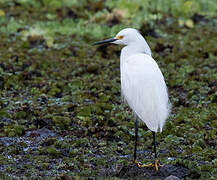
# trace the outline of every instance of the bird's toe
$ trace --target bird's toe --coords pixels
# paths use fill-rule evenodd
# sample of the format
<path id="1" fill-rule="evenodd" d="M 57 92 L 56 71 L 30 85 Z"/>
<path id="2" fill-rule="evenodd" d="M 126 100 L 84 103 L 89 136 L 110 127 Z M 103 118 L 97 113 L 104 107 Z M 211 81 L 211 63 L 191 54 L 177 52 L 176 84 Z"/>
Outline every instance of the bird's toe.
<path id="1" fill-rule="evenodd" d="M 141 168 L 150 167 L 155 167 L 156 172 L 158 172 L 159 168 L 159 166 L 161 166 L 158 160 L 157 159 L 152 163 L 144 164 L 139 162 L 136 160 L 134 160 L 134 162 L 137 166 L 137 167 Z"/>

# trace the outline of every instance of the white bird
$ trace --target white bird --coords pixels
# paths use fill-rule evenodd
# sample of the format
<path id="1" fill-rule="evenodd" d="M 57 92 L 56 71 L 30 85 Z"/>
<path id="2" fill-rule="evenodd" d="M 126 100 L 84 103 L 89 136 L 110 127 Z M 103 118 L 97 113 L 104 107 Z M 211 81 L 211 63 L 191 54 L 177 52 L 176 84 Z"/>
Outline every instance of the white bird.
<path id="1" fill-rule="evenodd" d="M 158 65 L 152 57 L 150 48 L 147 43 L 143 37 L 136 29 L 131 28 L 127 28 L 122 30 L 113 38 L 97 42 L 92 45 L 96 45 L 110 43 L 118 44 L 126 46 L 121 50 L 120 63 L 121 85 L 121 91 L 124 98 L 134 113 L 135 115 L 135 140 L 134 157 L 134 161 L 139 167 L 143 167 L 154 166 L 157 172 L 159 164 L 157 159 L 156 146 L 156 132 L 161 132 L 165 122 L 169 115 L 170 111 L 170 102 L 168 96 L 167 88 L 161 71 Z M 155 159 L 154 163 L 151 163 L 147 165 L 142 164 L 137 161 L 136 157 L 138 133 L 138 118 L 146 124 L 149 129 L 153 132 L 153 139 Z"/>

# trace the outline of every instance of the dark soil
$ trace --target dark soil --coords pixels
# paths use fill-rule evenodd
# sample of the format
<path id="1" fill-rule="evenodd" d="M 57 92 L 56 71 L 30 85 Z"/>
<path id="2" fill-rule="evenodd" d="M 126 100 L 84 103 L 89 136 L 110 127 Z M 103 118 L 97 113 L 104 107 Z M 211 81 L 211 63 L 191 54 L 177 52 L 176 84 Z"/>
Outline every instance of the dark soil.
<path id="1" fill-rule="evenodd" d="M 141 1 L 103 0 L 84 1 L 80 0 L 0 0 L 0 179 L 49 180 L 111 179 L 115 180 L 124 179 L 153 179 L 178 178 L 187 180 L 192 179 L 217 179 L 217 86 L 217 26 L 216 15 L 215 0 L 206 1 L 202 0 L 175 1 L 167 0 L 150 0 L 152 5 L 147 7 L 145 3 L 138 6 Z M 157 148 L 159 160 L 164 166 L 160 167 L 158 174 L 153 168 L 139 168 L 132 164 L 134 144 L 134 126 L 133 115 L 129 107 L 121 102 L 120 81 L 120 63 L 119 59 L 121 47 L 116 45 L 96 47 L 90 46 L 93 42 L 114 36 L 119 31 L 125 27 L 133 27 L 138 29 L 145 37 L 152 51 L 153 56 L 164 75 L 172 105 L 172 112 L 163 129 L 162 133 L 157 133 Z M 153 159 L 151 131 L 141 122 L 138 133 L 139 138 L 138 147 L 138 159 L 148 163 Z M 166 3 L 161 7 L 159 2 Z"/>
<path id="2" fill-rule="evenodd" d="M 137 178 L 156 179 L 164 179 L 172 175 L 181 179 L 188 176 L 190 172 L 188 169 L 183 167 L 184 166 L 172 165 L 163 165 L 160 167 L 159 168 L 158 173 L 153 167 L 143 168 L 138 168 L 137 165 L 130 165 L 126 166 L 123 166 L 120 171 L 116 176 L 120 178 L 124 178 L 131 179 Z"/>

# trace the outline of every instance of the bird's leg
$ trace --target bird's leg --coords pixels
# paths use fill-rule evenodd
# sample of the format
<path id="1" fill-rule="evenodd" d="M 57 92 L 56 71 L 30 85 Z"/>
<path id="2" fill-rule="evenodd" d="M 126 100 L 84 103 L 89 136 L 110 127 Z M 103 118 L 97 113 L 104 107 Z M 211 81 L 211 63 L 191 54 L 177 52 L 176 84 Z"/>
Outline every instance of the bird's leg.
<path id="1" fill-rule="evenodd" d="M 137 148 L 138 134 L 138 120 L 136 114 L 135 116 L 135 123 L 134 121 L 135 127 L 135 137 L 134 152 L 134 163 L 139 167 L 146 167 L 153 166 L 153 163 L 145 164 L 143 164 L 137 161 Z"/>
<path id="2" fill-rule="evenodd" d="M 153 132 L 153 140 L 154 150 L 154 154 L 155 160 L 154 165 L 157 172 L 158 170 L 159 163 L 157 157 L 156 144 L 156 134 L 153 130 L 152 134 Z"/>
<path id="3" fill-rule="evenodd" d="M 135 125 L 135 139 L 134 152 L 134 162 L 137 163 L 137 147 L 138 133 L 138 121 L 136 115 L 135 116 L 135 123 L 134 121 Z"/>
<path id="4" fill-rule="evenodd" d="M 154 163 L 145 164 L 137 163 L 137 166 L 142 168 L 147 167 L 155 167 L 156 171 L 158 172 L 159 167 L 160 165 L 157 159 L 156 143 L 156 133 L 155 132 L 151 132 L 153 133 L 153 139 L 154 153 L 155 160 Z"/>

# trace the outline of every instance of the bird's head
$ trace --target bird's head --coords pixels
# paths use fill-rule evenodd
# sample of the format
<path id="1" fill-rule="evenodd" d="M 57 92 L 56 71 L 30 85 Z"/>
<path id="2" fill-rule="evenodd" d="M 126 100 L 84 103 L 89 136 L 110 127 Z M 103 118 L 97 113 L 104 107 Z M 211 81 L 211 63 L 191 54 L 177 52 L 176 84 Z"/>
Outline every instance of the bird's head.
<path id="1" fill-rule="evenodd" d="M 140 40 L 144 40 L 144 39 L 141 35 L 136 29 L 131 28 L 127 28 L 122 30 L 113 38 L 112 38 L 101 41 L 93 43 L 93 45 L 97 45 L 109 43 L 124 45 L 128 45 L 134 42 L 136 42 Z"/>

